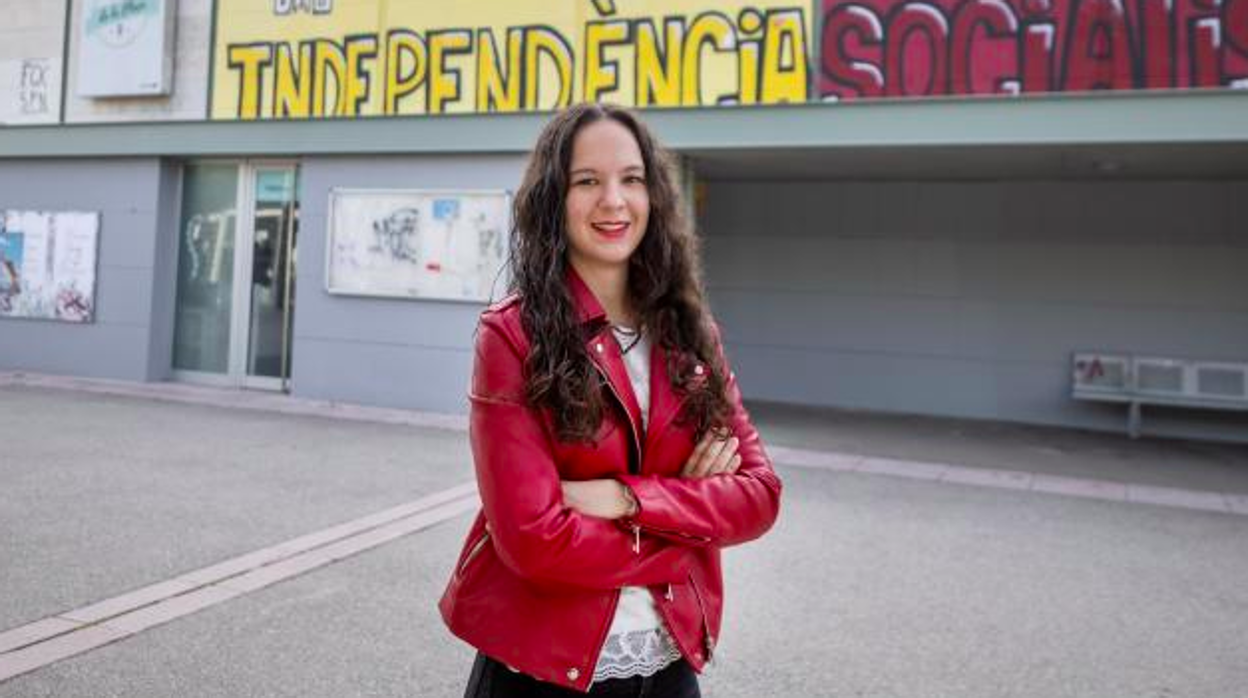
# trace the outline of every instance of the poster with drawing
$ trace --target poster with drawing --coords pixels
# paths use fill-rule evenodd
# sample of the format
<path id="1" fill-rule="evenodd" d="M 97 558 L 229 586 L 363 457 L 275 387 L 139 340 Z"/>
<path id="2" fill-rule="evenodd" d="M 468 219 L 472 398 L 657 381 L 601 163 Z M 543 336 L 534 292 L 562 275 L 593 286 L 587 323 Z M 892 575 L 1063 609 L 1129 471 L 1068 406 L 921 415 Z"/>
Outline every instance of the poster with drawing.
<path id="1" fill-rule="evenodd" d="M 489 301 L 493 292 L 506 286 L 500 275 L 506 257 L 509 222 L 509 194 L 500 191 L 363 190 L 335 189 L 330 194 L 326 285 L 329 292 L 339 294 L 467 301 Z"/>
<path id="2" fill-rule="evenodd" d="M 99 212 L 56 212 L 7 210 L 0 212 L 0 318 L 9 317 L 48 319 L 77 323 L 93 322 L 94 302 Z"/>

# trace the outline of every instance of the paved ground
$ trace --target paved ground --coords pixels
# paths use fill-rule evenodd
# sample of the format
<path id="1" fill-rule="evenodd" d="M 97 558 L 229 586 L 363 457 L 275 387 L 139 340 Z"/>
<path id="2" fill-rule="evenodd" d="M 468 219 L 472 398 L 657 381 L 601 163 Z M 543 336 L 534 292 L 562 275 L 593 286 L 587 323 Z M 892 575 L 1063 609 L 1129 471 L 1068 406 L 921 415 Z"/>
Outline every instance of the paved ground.
<path id="1" fill-rule="evenodd" d="M 977 467 L 1043 473 L 1060 476 L 1088 477 L 1117 482 L 1248 494 L 1248 446 L 1164 439 L 1131 440 L 1121 435 L 1004 423 L 845 411 L 834 411 L 764 403 L 753 408 L 754 419 L 775 443 L 810 449 L 967 465 Z"/>
<path id="2" fill-rule="evenodd" d="M 125 397 L 23 388 L 0 389 L 0 432 L 6 457 L 0 458 L 0 588 L 7 591 L 0 602 L 0 630 L 99 599 L 333 524 L 368 514 L 473 478 L 460 433 L 444 430 L 416 430 L 401 426 L 166 403 Z"/>
<path id="3" fill-rule="evenodd" d="M 920 477 L 931 462 L 1002 471 L 1234 494 L 1248 492 L 1248 448 L 1123 439 L 1112 435 L 763 407 L 754 410 L 767 440 L 795 462 L 840 464 L 846 458 L 885 457 L 900 477 L 780 464 L 786 488 L 782 519 L 768 538 L 727 552 L 728 607 L 719 660 L 702 682 L 706 696 L 1037 696 L 1242 696 L 1248 683 L 1248 515 L 1097 498 L 1097 486 L 1070 497 L 1012 488 L 970 486 Z M 460 422 L 359 410 L 337 420 L 314 416 L 343 410 L 258 397 L 262 411 L 235 404 L 238 395 L 176 390 L 181 403 L 133 396 L 140 391 L 100 383 L 74 391 L 11 383 L 0 392 L 0 631 L 443 490 L 472 478 Z M 0 683 L 0 698 L 456 696 L 461 690 L 472 652 L 445 633 L 434 606 L 469 521 L 464 515 Z"/>

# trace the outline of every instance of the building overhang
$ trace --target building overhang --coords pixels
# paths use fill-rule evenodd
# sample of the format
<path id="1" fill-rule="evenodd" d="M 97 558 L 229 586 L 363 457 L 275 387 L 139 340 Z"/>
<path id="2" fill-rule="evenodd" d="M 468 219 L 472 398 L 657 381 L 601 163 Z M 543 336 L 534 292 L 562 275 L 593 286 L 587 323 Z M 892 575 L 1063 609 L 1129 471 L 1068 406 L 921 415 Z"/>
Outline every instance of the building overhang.
<path id="1" fill-rule="evenodd" d="M 1130 176 L 1129 163 L 1146 163 L 1137 173 L 1165 173 L 1216 176 L 1248 174 L 1248 90 L 1107 92 L 1002 98 L 994 97 L 866 101 L 704 109 L 657 109 L 644 112 L 647 120 L 669 146 L 691 157 L 715 177 L 853 176 L 865 167 L 881 176 L 989 176 L 1030 171 L 1041 177 L 1073 171 Z M 211 121 L 72 124 L 0 127 L 0 158 L 206 157 L 280 157 L 323 155 L 518 154 L 527 153 L 548 114 L 521 113 L 326 120 L 242 122 Z"/>

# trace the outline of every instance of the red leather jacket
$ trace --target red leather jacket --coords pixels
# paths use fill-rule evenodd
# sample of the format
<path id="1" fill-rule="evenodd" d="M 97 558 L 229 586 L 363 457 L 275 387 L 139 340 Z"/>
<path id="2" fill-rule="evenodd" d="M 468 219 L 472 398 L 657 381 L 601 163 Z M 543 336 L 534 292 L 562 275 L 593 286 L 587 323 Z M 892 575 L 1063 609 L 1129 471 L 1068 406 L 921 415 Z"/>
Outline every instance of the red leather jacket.
<path id="1" fill-rule="evenodd" d="M 609 408 L 594 443 L 569 443 L 556 440 L 550 415 L 525 405 L 523 367 L 529 344 L 521 325 L 519 299 L 512 297 L 485 310 L 479 324 L 471 389 L 470 437 L 483 509 L 474 521 L 439 606 L 449 630 L 484 653 L 541 680 L 587 691 L 623 586 L 649 586 L 659 612 L 683 656 L 699 672 L 710 658 L 720 629 L 723 594 L 720 548 L 757 538 L 771 527 L 778 513 L 781 485 L 742 404 L 731 373 L 728 388 L 733 409 L 729 424 L 740 442 L 741 465 L 735 474 L 688 480 L 677 476 L 695 445 L 692 428 L 675 423 L 682 404 L 670 385 L 661 347 L 652 346 L 649 429 L 643 435 L 640 412 L 620 352 L 599 302 L 573 272 L 567 278 L 587 333 L 589 354 L 610 385 Z M 630 521 L 612 521 L 584 515 L 564 505 L 559 481 L 616 477 L 632 489 L 640 510 Z M 636 475 L 629 472 L 630 454 L 640 454 Z"/>

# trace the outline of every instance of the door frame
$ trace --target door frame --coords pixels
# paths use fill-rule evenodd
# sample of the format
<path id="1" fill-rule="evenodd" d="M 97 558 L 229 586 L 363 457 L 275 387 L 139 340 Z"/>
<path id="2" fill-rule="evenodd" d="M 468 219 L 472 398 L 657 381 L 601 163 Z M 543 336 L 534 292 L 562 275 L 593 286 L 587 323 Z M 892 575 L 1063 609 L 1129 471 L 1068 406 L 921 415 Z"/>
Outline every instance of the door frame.
<path id="1" fill-rule="evenodd" d="M 234 239 L 233 284 L 231 300 L 230 336 L 226 374 L 177 369 L 172 371 L 174 379 L 185 382 L 220 387 L 243 388 L 277 392 L 289 392 L 290 378 L 249 375 L 246 371 L 251 340 L 252 310 L 251 300 L 255 236 L 256 188 L 258 172 L 263 169 L 290 168 L 295 171 L 294 198 L 298 201 L 300 160 L 288 158 L 265 158 L 261 159 L 202 159 L 195 162 L 236 165 L 239 173 L 236 194 L 236 209 Z M 282 330 L 284 362 L 289 361 L 293 310 L 285 316 Z M 293 264 L 293 236 L 287 236 L 287 244 L 292 245 L 283 256 L 286 264 Z M 292 268 L 283 275 L 289 293 Z M 288 308 L 294 299 L 287 292 Z"/>

